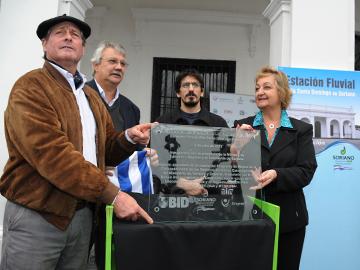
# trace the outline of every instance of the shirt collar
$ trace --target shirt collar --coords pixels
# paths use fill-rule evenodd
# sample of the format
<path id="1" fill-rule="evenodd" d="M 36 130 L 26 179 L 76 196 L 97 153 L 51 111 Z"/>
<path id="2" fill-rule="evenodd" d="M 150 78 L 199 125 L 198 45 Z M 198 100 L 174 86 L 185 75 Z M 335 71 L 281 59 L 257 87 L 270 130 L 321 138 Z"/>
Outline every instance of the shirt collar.
<path id="1" fill-rule="evenodd" d="M 86 80 L 86 76 L 83 74 L 79 72 L 80 76 L 83 78 L 83 82 L 82 83 L 77 89 L 75 88 L 74 78 L 72 74 L 68 71 L 64 69 L 58 65 L 55 64 L 50 61 L 49 62 L 56 70 L 60 72 L 63 77 L 67 80 L 71 87 L 73 91 L 76 91 L 78 89 L 82 89 L 84 87 Z"/>
<path id="2" fill-rule="evenodd" d="M 281 112 L 280 127 L 290 128 L 294 128 L 293 127 L 290 120 L 288 115 L 286 111 L 287 110 L 282 110 Z M 253 126 L 264 126 L 263 116 L 261 111 L 259 111 L 255 116 L 253 123 Z"/>
<path id="3" fill-rule="evenodd" d="M 116 90 L 115 96 L 112 100 L 108 101 L 106 98 L 105 92 L 104 90 L 96 80 L 95 78 L 94 80 L 98 88 L 100 95 L 105 102 L 111 107 L 118 98 L 119 98 L 120 92 L 118 88 Z"/>

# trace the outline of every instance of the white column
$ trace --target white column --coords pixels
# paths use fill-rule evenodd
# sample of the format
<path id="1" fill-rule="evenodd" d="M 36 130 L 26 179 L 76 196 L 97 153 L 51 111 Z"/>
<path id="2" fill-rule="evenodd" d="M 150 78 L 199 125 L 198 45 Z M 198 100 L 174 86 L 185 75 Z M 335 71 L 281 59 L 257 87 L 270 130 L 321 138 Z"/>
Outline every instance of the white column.
<path id="1" fill-rule="evenodd" d="M 263 13 L 269 20 L 271 37 L 270 40 L 270 64 L 276 67 L 280 65 L 284 66 L 329 69 L 353 70 L 354 66 L 354 51 L 355 11 L 354 0 L 344 0 L 340 1 L 336 0 L 272 0 Z"/>
<path id="2" fill-rule="evenodd" d="M 311 119 L 311 123 L 313 127 L 313 136 L 315 133 L 315 115 L 312 115 Z"/>
<path id="3" fill-rule="evenodd" d="M 330 128 L 331 121 L 327 116 L 325 120 L 326 122 L 326 136 L 324 137 L 331 137 L 331 126 Z"/>
<path id="4" fill-rule="evenodd" d="M 269 61 L 270 65 L 275 67 L 280 66 L 290 66 L 291 44 L 291 39 L 291 0 L 272 0 L 263 13 L 264 16 L 269 19 L 270 31 L 270 57 Z"/>
<path id="5" fill-rule="evenodd" d="M 344 138 L 344 121 L 342 118 L 340 121 L 340 125 L 339 129 L 341 130 L 339 130 L 340 134 L 340 138 Z"/>

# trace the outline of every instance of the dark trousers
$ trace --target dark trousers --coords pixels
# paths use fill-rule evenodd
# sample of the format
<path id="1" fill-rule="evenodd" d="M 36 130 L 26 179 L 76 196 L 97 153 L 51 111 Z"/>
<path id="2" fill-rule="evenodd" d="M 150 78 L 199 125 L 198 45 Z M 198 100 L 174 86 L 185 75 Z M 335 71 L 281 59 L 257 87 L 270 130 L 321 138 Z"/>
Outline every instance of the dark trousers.
<path id="1" fill-rule="evenodd" d="M 305 227 L 298 230 L 290 232 L 282 233 L 279 234 L 278 258 L 278 270 L 299 270 L 300 262 L 302 251 L 305 235 Z"/>

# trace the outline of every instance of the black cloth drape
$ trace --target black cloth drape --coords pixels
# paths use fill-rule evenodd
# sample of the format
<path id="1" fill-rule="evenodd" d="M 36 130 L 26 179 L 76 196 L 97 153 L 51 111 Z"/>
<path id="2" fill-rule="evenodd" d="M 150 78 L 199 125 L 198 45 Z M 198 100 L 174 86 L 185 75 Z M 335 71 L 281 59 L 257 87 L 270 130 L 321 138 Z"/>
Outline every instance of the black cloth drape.
<path id="1" fill-rule="evenodd" d="M 114 218 L 113 227 L 113 239 L 115 246 L 114 257 L 117 269 L 122 270 L 166 269 L 171 270 L 239 270 L 243 269 L 250 270 L 272 270 L 273 249 L 275 230 L 275 226 L 269 219 L 237 222 L 167 223 L 156 223 L 152 225 L 120 221 Z"/>

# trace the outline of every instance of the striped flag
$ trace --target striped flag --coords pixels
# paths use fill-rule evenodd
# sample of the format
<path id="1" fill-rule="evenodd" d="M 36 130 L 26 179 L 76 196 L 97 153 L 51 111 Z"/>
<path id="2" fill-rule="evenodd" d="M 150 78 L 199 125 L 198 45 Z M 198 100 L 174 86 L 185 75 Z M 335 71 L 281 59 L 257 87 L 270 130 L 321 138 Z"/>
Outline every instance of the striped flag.
<path id="1" fill-rule="evenodd" d="M 116 167 L 115 172 L 115 177 L 111 177 L 110 180 L 116 185 L 120 187 L 122 191 L 128 192 L 132 192 L 146 194 L 153 194 L 153 181 L 149 157 L 146 157 L 146 150 L 142 151 L 135 151 L 129 158 L 125 160 Z"/>

